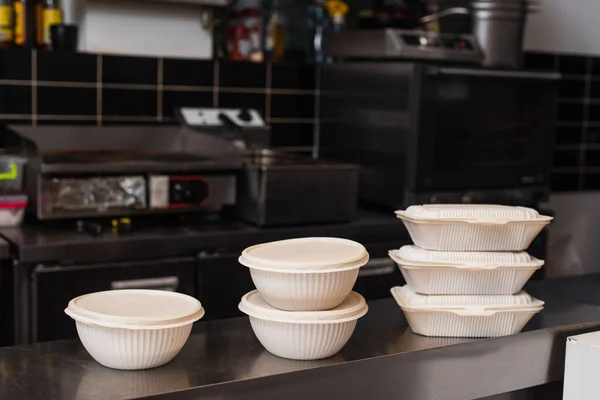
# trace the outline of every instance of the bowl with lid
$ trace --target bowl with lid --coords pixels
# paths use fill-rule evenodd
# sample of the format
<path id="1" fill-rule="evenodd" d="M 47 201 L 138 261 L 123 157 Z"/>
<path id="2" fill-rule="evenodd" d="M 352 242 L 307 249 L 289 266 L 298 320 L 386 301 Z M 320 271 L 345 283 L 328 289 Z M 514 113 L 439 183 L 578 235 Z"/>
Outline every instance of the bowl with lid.
<path id="1" fill-rule="evenodd" d="M 266 302 L 259 292 L 255 290 L 246 294 L 242 299 L 239 305 L 239 309 L 249 316 L 252 328 L 259 341 L 268 351 L 277 356 L 284 358 L 298 360 L 315 360 L 331 357 L 340 351 L 348 341 L 354 332 L 358 319 L 367 313 L 368 307 L 364 298 L 356 292 L 351 292 L 342 303 L 333 309 L 325 311 L 286 311 L 277 309 Z"/>
<path id="2" fill-rule="evenodd" d="M 203 317 L 204 311 L 199 301 L 187 295 L 166 291 L 133 289 L 131 290 L 116 290 L 92 293 L 77 297 L 70 301 L 64 312 L 75 320 L 78 334 L 83 345 L 95 360 L 106 367 L 125 370 L 134 370 L 158 367 L 172 360 L 179 352 L 189 337 L 193 323 Z"/>
<path id="3" fill-rule="evenodd" d="M 261 244 L 245 249 L 239 259 L 240 263 L 249 268 L 253 282 L 266 302 L 278 309 L 290 311 L 320 311 L 334 308 L 341 304 L 351 291 L 357 279 L 360 268 L 368 262 L 369 256 L 363 245 L 347 239 L 314 237 L 285 240 Z"/>

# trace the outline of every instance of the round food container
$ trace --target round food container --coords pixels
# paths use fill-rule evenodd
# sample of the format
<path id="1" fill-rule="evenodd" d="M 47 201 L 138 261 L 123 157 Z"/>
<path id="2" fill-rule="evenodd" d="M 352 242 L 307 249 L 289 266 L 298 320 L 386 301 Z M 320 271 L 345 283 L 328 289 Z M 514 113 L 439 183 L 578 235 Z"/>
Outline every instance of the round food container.
<path id="1" fill-rule="evenodd" d="M 239 262 L 250 269 L 251 276 L 256 287 L 267 302 L 278 309 L 290 311 L 320 311 L 334 308 L 341 304 L 351 291 L 357 279 L 360 267 L 368 262 L 369 256 L 364 246 L 351 240 L 335 238 L 301 238 L 267 243 L 250 247 L 243 251 Z"/>
<path id="2" fill-rule="evenodd" d="M 204 316 L 204 310 L 199 301 L 189 296 L 178 293 L 154 290 L 114 290 L 87 294 L 76 298 L 70 301 L 64 312 L 75 320 L 78 334 L 85 348 L 95 360 L 106 367 L 125 370 L 134 370 L 151 368 L 161 366 L 172 360 L 179 352 L 189 337 L 193 323 Z"/>
<path id="3" fill-rule="evenodd" d="M 249 316 L 250 322 L 253 330 L 258 339 L 265 348 L 274 355 L 284 358 L 298 360 L 315 360 L 331 357 L 340 351 L 350 338 L 354 331 L 358 319 L 367 313 L 368 307 L 364 298 L 356 292 L 351 292 L 339 306 L 331 310 L 323 311 L 299 311 L 291 312 L 277 309 L 268 304 L 257 290 L 245 294 L 239 305 L 239 309 Z"/>

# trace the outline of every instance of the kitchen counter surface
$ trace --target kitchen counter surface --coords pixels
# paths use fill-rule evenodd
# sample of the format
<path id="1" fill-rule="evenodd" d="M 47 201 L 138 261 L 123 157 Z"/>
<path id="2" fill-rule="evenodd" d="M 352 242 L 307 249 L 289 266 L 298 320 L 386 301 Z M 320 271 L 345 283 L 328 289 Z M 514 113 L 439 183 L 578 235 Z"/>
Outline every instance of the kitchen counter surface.
<path id="1" fill-rule="evenodd" d="M 171 362 L 163 367 L 144 371 L 118 371 L 104 368 L 91 359 L 78 340 L 69 340 L 0 349 L 0 398 L 15 400 L 68 400 L 72 399 L 91 400 L 151 397 L 157 399 L 251 399 L 368 398 L 376 394 L 377 399 L 474 399 L 562 380 L 566 336 L 600 330 L 600 295 L 597 290 L 600 280 L 600 275 L 591 276 L 531 282 L 528 287 L 530 293 L 546 301 L 546 309 L 529 323 L 523 333 L 506 337 L 487 339 L 426 338 L 412 333 L 397 305 L 390 299 L 369 302 L 370 311 L 358 324 L 356 332 L 341 353 L 329 359 L 318 361 L 294 361 L 277 358 L 263 349 L 253 334 L 247 318 L 240 318 L 196 324 L 194 332 L 180 354 Z"/>
<path id="2" fill-rule="evenodd" d="M 250 245 L 262 242 L 302 236 L 341 236 L 364 243 L 387 242 L 392 238 L 406 238 L 407 234 L 401 222 L 396 219 L 393 213 L 381 213 L 361 210 L 354 222 L 332 224 L 286 227 L 260 228 L 233 220 L 209 220 L 183 226 L 168 224 L 162 226 L 144 227 L 127 234 L 113 234 L 109 231 L 101 236 L 95 236 L 85 232 L 77 232 L 74 221 L 70 226 L 33 223 L 24 223 L 21 227 L 11 228 L 0 228 L 0 235 L 12 244 L 14 256 L 21 263 L 32 263 L 49 261 L 86 262 L 98 263 L 139 258 L 141 254 L 146 258 L 185 256 L 194 255 L 201 251 L 217 251 L 221 249 L 237 252 Z"/>

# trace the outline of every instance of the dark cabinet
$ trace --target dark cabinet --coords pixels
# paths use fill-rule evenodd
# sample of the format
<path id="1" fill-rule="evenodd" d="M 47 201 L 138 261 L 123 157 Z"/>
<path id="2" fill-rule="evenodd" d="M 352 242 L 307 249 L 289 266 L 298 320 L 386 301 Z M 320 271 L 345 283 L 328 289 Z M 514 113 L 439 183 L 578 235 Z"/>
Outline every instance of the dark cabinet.
<path id="1" fill-rule="evenodd" d="M 244 315 L 238 309 L 238 305 L 242 296 L 248 292 L 255 289 L 248 268 L 238 263 L 239 253 L 230 253 L 228 254 L 222 254 L 201 256 L 198 262 L 198 297 L 202 304 L 205 310 L 205 316 L 203 321 L 241 316 Z"/>
<path id="2" fill-rule="evenodd" d="M 167 259 L 77 266 L 59 266 L 39 265 L 32 271 L 31 312 L 31 339 L 35 342 L 68 338 L 77 336 L 74 322 L 63 311 L 71 299 L 86 293 L 117 289 L 154 289 L 175 291 L 195 296 L 196 292 L 196 258 L 191 257 Z"/>

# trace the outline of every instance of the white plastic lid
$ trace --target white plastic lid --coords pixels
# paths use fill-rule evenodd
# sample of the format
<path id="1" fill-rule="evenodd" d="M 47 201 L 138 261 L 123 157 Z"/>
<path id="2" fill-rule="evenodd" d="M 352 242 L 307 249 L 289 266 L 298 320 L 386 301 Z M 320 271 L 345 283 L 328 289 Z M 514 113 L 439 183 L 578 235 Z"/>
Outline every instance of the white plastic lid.
<path id="1" fill-rule="evenodd" d="M 479 252 L 457 251 L 437 251 L 425 250 L 413 245 L 402 246 L 399 250 L 391 250 L 389 253 L 390 257 L 399 264 L 411 266 L 444 266 L 489 268 L 490 269 L 501 267 L 526 267 L 537 268 L 542 266 L 545 262 L 534 257 L 523 251 L 519 252 Z"/>
<path id="2" fill-rule="evenodd" d="M 242 265 L 252 268 L 285 271 L 346 269 L 359 268 L 367 263 L 369 256 L 364 246 L 359 243 L 347 239 L 318 237 L 309 237 L 271 242 L 257 245 L 248 248 L 243 251 L 239 261 Z"/>
<path id="3" fill-rule="evenodd" d="M 239 305 L 239 309 L 247 315 L 260 319 L 278 322 L 303 323 L 318 323 L 345 322 L 358 319 L 367 313 L 368 307 L 364 298 L 359 294 L 355 292 L 351 292 L 345 300 L 337 307 L 330 310 L 322 311 L 284 311 L 273 307 L 266 302 L 256 289 L 243 296 Z"/>
<path id="4" fill-rule="evenodd" d="M 190 296 L 173 292 L 154 290 L 115 290 L 92 293 L 80 296 L 70 301 L 64 312 L 77 321 L 104 326 L 134 329 L 146 329 L 172 327 L 184 325 L 198 321 L 205 313 L 199 301 Z"/>
<path id="5" fill-rule="evenodd" d="M 454 309 L 477 310 L 506 310 L 530 308 L 538 308 L 543 306 L 544 302 L 536 299 L 523 291 L 513 295 L 425 295 L 416 293 L 410 289 L 408 285 L 392 288 L 391 291 L 394 297 L 403 308 L 418 309 Z"/>
<path id="6" fill-rule="evenodd" d="M 498 205 L 444 204 L 431 204 L 433 205 L 410 206 L 404 211 L 396 211 L 397 216 L 403 216 L 414 219 L 441 220 L 515 220 L 520 221 L 527 220 L 537 220 L 541 219 L 548 220 L 553 219 L 550 217 L 540 216 L 536 210 L 530 208 Z"/>

